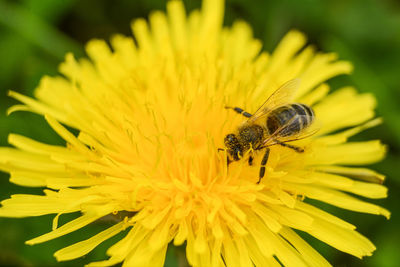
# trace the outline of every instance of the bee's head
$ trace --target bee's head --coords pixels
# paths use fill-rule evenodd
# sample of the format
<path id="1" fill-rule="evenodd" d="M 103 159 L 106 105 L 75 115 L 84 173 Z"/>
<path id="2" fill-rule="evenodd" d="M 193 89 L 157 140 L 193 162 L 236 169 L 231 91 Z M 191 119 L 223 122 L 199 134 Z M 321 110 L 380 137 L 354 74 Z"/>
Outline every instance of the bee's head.
<path id="1" fill-rule="evenodd" d="M 224 139 L 224 143 L 228 153 L 234 161 L 236 161 L 240 159 L 243 155 L 243 148 L 235 134 L 228 134 Z"/>

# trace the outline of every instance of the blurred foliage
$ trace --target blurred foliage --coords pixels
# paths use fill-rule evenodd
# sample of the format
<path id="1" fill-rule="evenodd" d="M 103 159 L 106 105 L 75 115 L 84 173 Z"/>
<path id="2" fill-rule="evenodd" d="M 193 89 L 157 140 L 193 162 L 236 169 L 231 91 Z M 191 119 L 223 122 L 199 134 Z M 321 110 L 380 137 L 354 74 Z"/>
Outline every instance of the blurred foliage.
<path id="1" fill-rule="evenodd" d="M 355 67 L 353 75 L 334 78 L 330 83 L 335 88 L 349 84 L 356 86 L 361 92 L 371 92 L 376 95 L 379 105 L 377 111 L 385 120 L 384 124 L 357 136 L 357 140 L 380 139 L 389 146 L 389 153 L 386 160 L 371 167 L 387 175 L 386 184 L 390 189 L 388 199 L 375 202 L 393 211 L 393 215 L 390 221 L 378 216 L 359 214 L 320 204 L 325 209 L 358 226 L 358 230 L 369 237 L 378 248 L 372 257 L 367 257 L 363 261 L 335 250 L 309 236 L 303 236 L 335 266 L 397 266 L 400 261 L 397 244 L 400 236 L 398 211 L 400 180 L 400 171 L 397 167 L 400 161 L 400 66 L 400 2 L 393 0 L 338 0 L 334 1 L 314 0 L 297 1 L 293 0 L 274 1 L 258 0 L 226 0 L 225 25 L 231 25 L 234 20 L 241 19 L 251 24 L 255 36 L 263 41 L 265 50 L 271 51 L 288 30 L 296 28 L 308 35 L 309 41 L 321 50 L 337 52 L 340 58 L 352 61 Z M 79 57 L 84 56 L 84 43 L 93 38 L 107 39 L 114 33 L 130 34 L 130 23 L 133 18 L 146 17 L 153 10 L 165 10 L 166 0 L 133 1 L 129 0 L 65 0 L 61 1 L 47 0 L 0 0 L 0 145 L 7 145 L 7 135 L 11 132 L 19 133 L 47 143 L 62 144 L 62 140 L 49 128 L 41 117 L 26 113 L 16 113 L 6 117 L 5 110 L 16 102 L 7 97 L 7 90 L 11 89 L 31 96 L 42 75 L 55 75 L 59 64 L 67 52 L 71 51 Z M 52 255 L 56 250 L 99 231 L 108 225 L 102 223 L 43 244 L 30 247 L 23 242 L 46 232 L 51 228 L 51 215 L 37 218 L 15 219 L 0 218 L 0 226 L 4 233 L 0 237 L 0 266 L 64 266 L 79 265 L 104 258 L 105 249 L 116 240 L 118 236 L 106 242 L 84 258 L 69 262 L 57 264 Z M 0 173 L 0 199 L 4 199 L 13 193 L 41 193 L 40 189 L 21 188 L 7 182 L 8 174 Z M 166 266 L 170 267 L 178 265 L 177 255 L 182 255 L 182 248 L 172 248 L 168 250 Z M 200 0 L 184 1 L 188 10 L 199 7 Z M 61 218 L 66 219 L 74 215 L 67 215 Z"/>

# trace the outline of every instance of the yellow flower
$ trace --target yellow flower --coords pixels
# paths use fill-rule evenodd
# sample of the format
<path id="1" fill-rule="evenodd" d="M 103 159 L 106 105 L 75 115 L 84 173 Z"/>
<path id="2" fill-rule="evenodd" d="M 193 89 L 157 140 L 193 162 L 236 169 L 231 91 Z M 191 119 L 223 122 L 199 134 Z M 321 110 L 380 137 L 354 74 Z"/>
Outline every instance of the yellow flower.
<path id="1" fill-rule="evenodd" d="M 116 224 L 92 237 L 57 251 L 54 256 L 61 262 L 85 255 L 102 242 L 123 231 L 127 234 L 108 250 L 109 260 L 88 264 L 92 266 L 106 266 L 121 262 L 126 266 L 163 266 L 168 243 L 180 245 L 186 241 L 186 254 L 189 264 L 198 266 L 279 266 L 279 262 L 287 266 L 329 266 L 328 262 L 292 229 L 303 231 L 344 252 L 360 257 L 371 255 L 375 248 L 371 242 L 356 231 L 354 226 L 304 201 L 310 198 L 353 211 L 390 216 L 387 210 L 352 196 L 348 193 L 374 199 L 386 197 L 387 189 L 378 183 L 383 181 L 383 176 L 371 170 L 351 166 L 374 163 L 384 158 L 385 148 L 379 141 L 347 142 L 349 137 L 381 121 L 374 118 L 375 98 L 369 94 L 358 94 L 354 88 L 346 87 L 328 95 L 329 87 L 325 82 L 333 76 L 349 73 L 353 68 L 348 62 L 337 61 L 335 54 L 318 53 L 310 46 L 305 47 L 305 35 L 293 30 L 286 35 L 272 54 L 260 51 L 261 43 L 253 38 L 250 27 L 241 21 L 228 28 L 222 28 L 223 1 L 205 0 L 201 11 L 194 11 L 187 17 L 180 1 L 168 2 L 167 13 L 153 12 L 147 24 L 142 18 L 132 24 L 135 39 L 118 35 L 111 39 L 112 50 L 103 40 L 93 40 L 87 45 L 88 59 L 75 60 L 69 53 L 59 69 L 63 76 L 43 78 L 32 99 L 15 92 L 9 94 L 24 104 L 12 107 L 9 111 L 26 110 L 43 115 L 49 124 L 66 142 L 65 146 L 48 145 L 16 134 L 9 134 L 9 143 L 16 148 L 1 147 L 0 152 L 0 169 L 11 174 L 10 181 L 22 186 L 45 187 L 44 195 L 19 194 L 3 201 L 0 216 L 20 217 L 56 214 L 51 232 L 30 240 L 26 244 L 37 244 L 72 232 L 108 215 L 126 215 Z M 301 85 L 295 96 L 297 102 L 312 105 L 321 127 L 316 135 L 292 143 L 305 148 L 304 154 L 279 146 L 272 146 L 265 176 L 260 184 L 256 184 L 262 153 L 257 153 L 252 167 L 244 159 L 226 166 L 226 153 L 217 150 L 223 146 L 224 135 L 234 130 L 244 119 L 224 106 L 239 106 L 253 113 L 277 87 L 296 77 L 301 77 Z M 60 215 L 79 211 L 81 216 L 61 226 L 57 223 Z M 76 137 L 65 126 L 80 130 Z"/>

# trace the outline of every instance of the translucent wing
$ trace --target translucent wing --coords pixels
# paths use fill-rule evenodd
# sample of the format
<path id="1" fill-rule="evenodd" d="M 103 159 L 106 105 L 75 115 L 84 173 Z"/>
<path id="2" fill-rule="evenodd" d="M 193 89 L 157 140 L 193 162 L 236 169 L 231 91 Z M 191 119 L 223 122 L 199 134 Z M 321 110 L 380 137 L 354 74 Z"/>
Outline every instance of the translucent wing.
<path id="1" fill-rule="evenodd" d="M 314 121 L 308 126 L 296 131 L 296 125 L 299 125 L 295 121 L 302 121 L 311 120 L 311 116 L 296 114 L 293 118 L 284 125 L 283 125 L 270 135 L 263 142 L 262 147 L 267 147 L 279 143 L 284 143 L 304 139 L 313 135 L 318 132 L 320 128 L 320 124 L 318 122 Z"/>
<path id="2" fill-rule="evenodd" d="M 287 82 L 277 89 L 260 107 L 247 121 L 247 122 L 251 123 L 256 121 L 262 117 L 264 117 L 270 111 L 277 107 L 281 106 L 287 103 L 291 103 L 293 98 L 294 93 L 296 92 L 300 84 L 300 79 L 296 78 Z"/>

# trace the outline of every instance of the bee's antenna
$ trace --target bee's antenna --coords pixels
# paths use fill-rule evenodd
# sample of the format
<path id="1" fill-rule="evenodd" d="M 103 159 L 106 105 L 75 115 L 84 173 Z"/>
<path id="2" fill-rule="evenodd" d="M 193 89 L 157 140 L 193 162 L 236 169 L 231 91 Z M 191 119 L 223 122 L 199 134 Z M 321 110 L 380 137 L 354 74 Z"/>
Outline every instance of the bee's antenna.
<path id="1" fill-rule="evenodd" d="M 252 116 L 253 115 L 249 113 L 242 109 L 243 108 L 235 107 L 225 106 L 225 109 L 231 109 L 240 114 L 248 118 Z"/>

